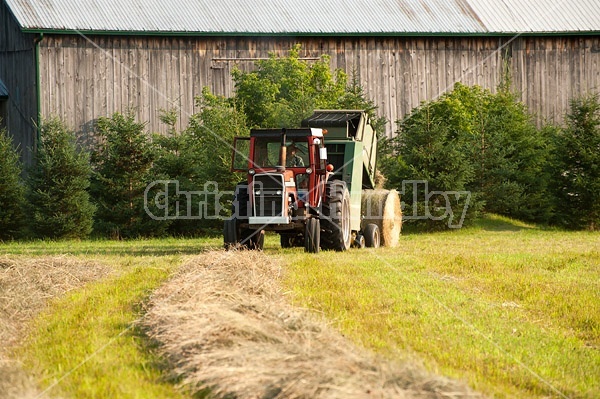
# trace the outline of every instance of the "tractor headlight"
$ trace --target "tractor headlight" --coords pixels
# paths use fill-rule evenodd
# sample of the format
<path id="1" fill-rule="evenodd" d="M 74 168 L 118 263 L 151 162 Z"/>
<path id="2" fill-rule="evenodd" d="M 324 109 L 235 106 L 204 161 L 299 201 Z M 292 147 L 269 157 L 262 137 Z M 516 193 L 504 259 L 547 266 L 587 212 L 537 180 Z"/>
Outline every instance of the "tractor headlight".
<path id="1" fill-rule="evenodd" d="M 253 169 L 249 169 L 248 172 L 248 174 L 253 176 L 254 174 L 255 176 L 256 171 Z"/>
<path id="2" fill-rule="evenodd" d="M 313 169 L 309 167 L 307 168 L 306 169 L 306 174 L 307 174 L 309 175 L 313 173 Z"/>

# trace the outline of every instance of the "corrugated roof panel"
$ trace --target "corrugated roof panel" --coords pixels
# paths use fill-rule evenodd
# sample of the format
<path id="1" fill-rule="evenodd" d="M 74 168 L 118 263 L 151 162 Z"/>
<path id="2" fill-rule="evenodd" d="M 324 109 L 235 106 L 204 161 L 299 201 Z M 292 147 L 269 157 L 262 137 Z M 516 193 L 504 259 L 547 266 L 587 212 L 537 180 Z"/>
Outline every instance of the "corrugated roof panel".
<path id="1" fill-rule="evenodd" d="M 474 11 L 479 17 L 490 33 L 550 33 L 573 32 L 600 32 L 600 4 L 597 0 L 468 0 Z"/>
<path id="2" fill-rule="evenodd" d="M 27 30 L 50 30 L 128 32 L 164 32 L 220 34 L 439 34 L 526 33 L 600 32 L 600 7 L 597 0 L 330 0 L 326 1 L 308 0 L 69 0 L 5 0 L 22 27 Z"/>
<path id="3" fill-rule="evenodd" d="M 292 34 L 296 33 L 319 34 L 337 34 L 428 33 L 444 32 L 469 33 L 484 32 L 484 28 L 472 14 L 465 0 L 330 0 L 325 2 L 313 0 L 257 0 L 251 1 L 233 0 L 64 0 L 5 0 L 24 29 L 143 32 L 235 33 L 262 34 Z"/>

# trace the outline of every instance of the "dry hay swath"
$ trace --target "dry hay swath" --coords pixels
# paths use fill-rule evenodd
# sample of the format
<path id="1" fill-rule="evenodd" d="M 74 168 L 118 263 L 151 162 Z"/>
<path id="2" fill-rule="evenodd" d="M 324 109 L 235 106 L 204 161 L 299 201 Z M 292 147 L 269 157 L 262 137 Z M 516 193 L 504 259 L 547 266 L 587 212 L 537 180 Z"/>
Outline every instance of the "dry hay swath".
<path id="1" fill-rule="evenodd" d="M 185 265 L 177 276 L 154 293 L 141 324 L 150 338 L 158 343 L 159 352 L 167 360 L 175 377 L 179 378 L 184 389 L 195 393 L 210 389 L 214 398 L 266 398 L 439 398 L 482 397 L 461 384 L 445 378 L 428 375 L 416 366 L 395 364 L 379 359 L 350 343 L 324 323 L 318 321 L 306 311 L 291 307 L 281 289 L 280 281 L 282 270 L 275 260 L 259 252 L 214 251 L 195 258 Z"/>
<path id="2" fill-rule="evenodd" d="M 374 190 L 363 190 L 361 198 L 361 207 L 363 219 L 362 223 L 363 227 L 367 224 L 373 223 L 378 225 L 381 233 L 381 244 L 388 247 L 397 247 L 402 226 L 402 213 L 399 193 L 395 190 L 390 190 L 376 189 Z"/>
<path id="3" fill-rule="evenodd" d="M 49 300 L 97 279 L 107 275 L 110 270 L 107 266 L 98 263 L 81 261 L 71 257 L 62 256 L 52 257 L 0 257 L 0 392 L 3 398 L 21 398 L 36 397 L 36 393 L 33 384 L 22 370 L 17 362 L 9 358 L 10 347 L 18 342 L 23 335 L 27 322 L 44 309 Z"/>

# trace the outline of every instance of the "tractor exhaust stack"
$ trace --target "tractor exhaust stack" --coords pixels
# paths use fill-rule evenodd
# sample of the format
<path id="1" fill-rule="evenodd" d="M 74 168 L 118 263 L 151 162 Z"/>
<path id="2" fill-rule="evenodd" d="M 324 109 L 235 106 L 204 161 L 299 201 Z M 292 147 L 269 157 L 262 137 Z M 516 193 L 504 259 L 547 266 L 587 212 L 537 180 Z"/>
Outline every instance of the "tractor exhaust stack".
<path id="1" fill-rule="evenodd" d="M 282 171 L 284 171 L 286 166 L 287 153 L 286 144 L 286 129 L 282 127 L 281 136 L 280 159 L 280 167 Z"/>

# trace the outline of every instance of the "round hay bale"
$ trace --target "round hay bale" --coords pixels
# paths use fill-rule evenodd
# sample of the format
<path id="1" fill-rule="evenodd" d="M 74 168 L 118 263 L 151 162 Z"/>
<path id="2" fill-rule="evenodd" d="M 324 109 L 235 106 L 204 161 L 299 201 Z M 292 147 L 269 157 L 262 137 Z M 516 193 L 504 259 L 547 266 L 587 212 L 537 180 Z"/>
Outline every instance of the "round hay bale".
<path id="1" fill-rule="evenodd" d="M 363 218 L 362 223 L 363 228 L 368 224 L 373 223 L 379 226 L 381 237 L 381 245 L 389 247 L 394 247 L 398 245 L 402 224 L 402 216 L 400 200 L 400 196 L 396 190 L 390 190 L 376 189 L 374 190 L 363 190 L 361 198 L 361 213 Z"/>

